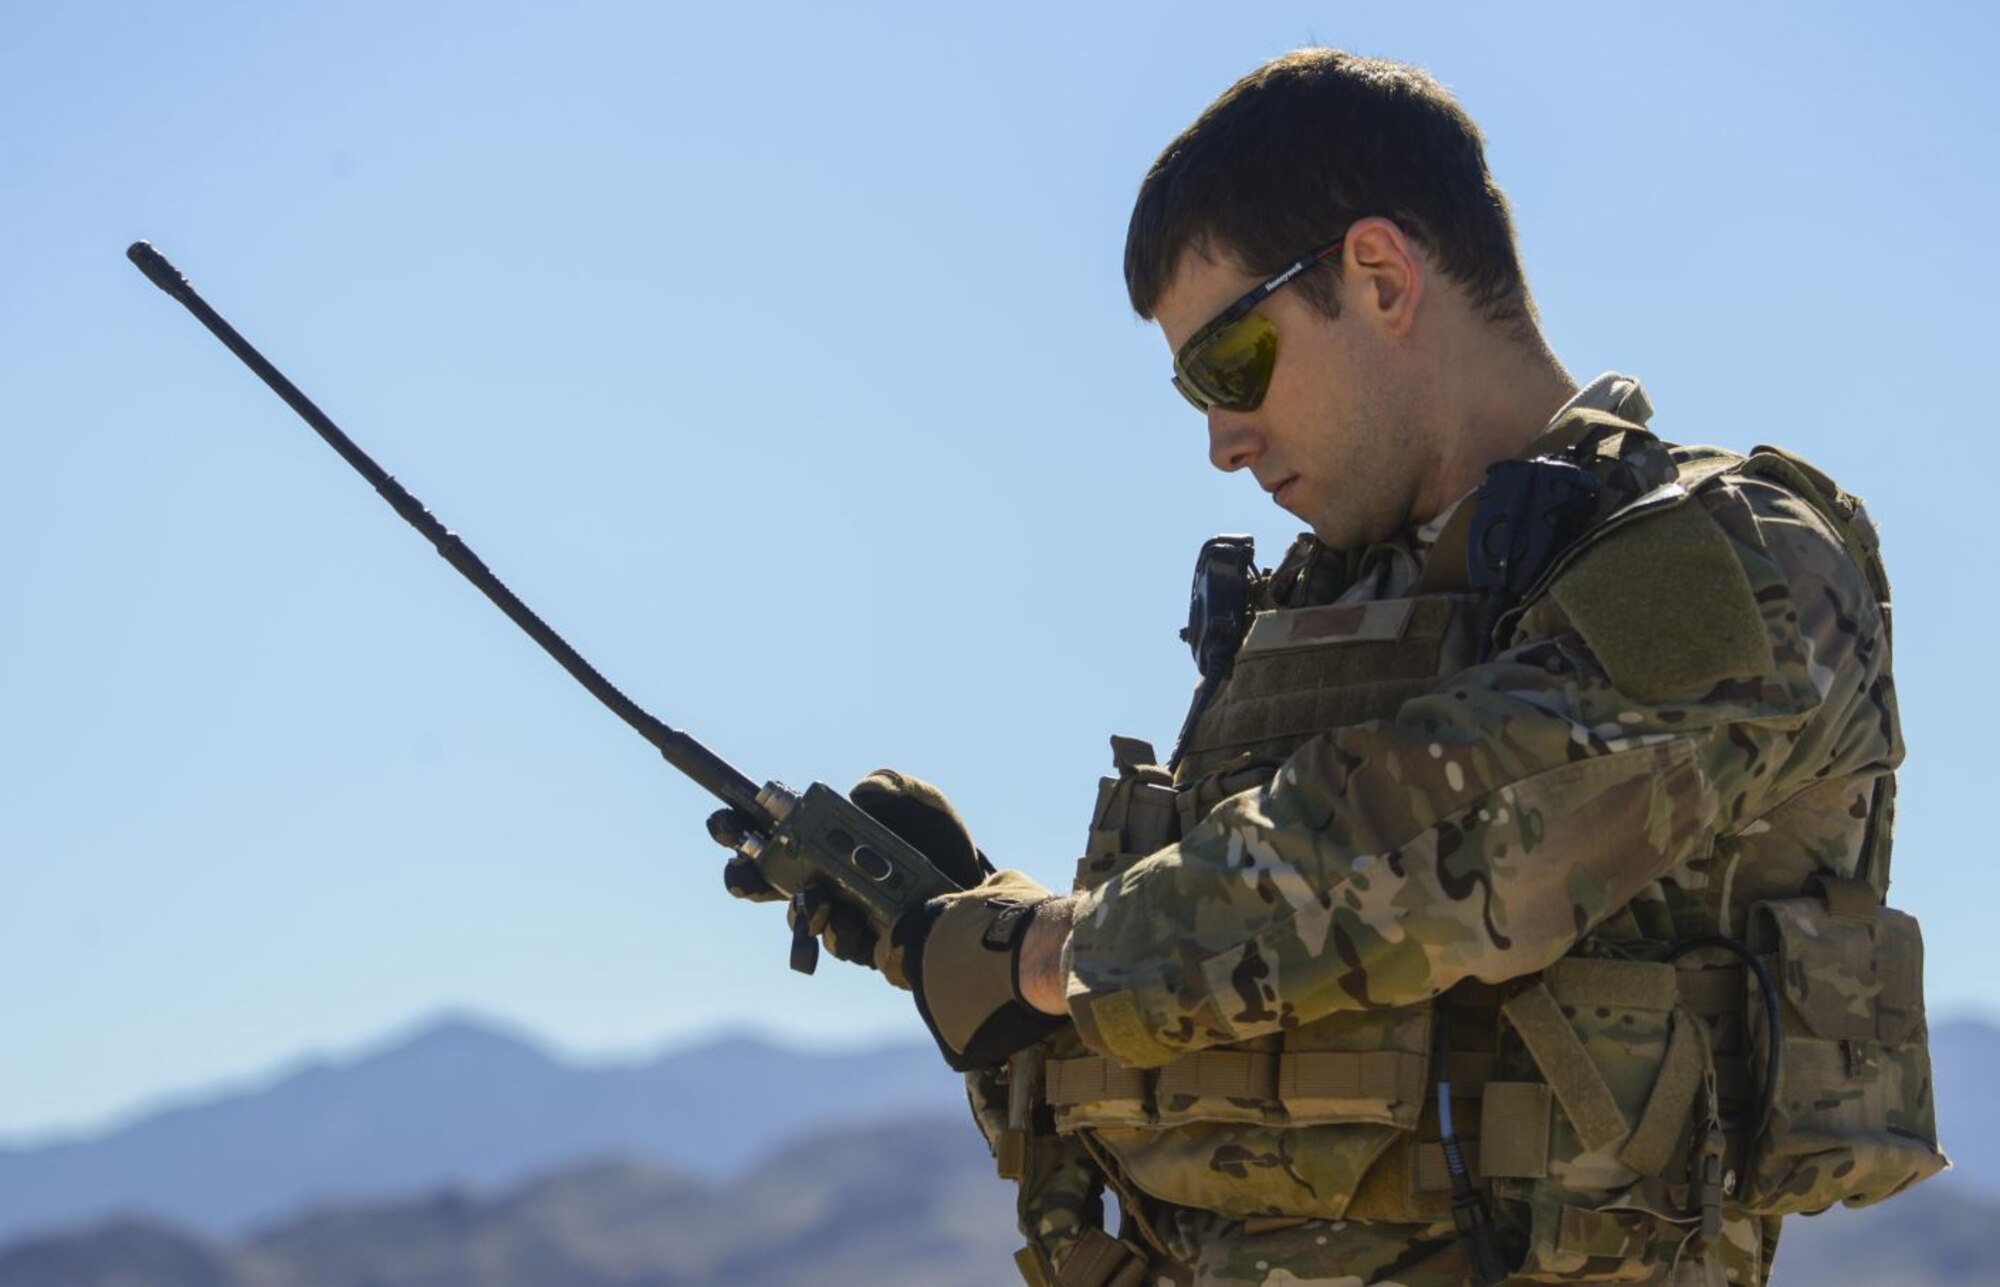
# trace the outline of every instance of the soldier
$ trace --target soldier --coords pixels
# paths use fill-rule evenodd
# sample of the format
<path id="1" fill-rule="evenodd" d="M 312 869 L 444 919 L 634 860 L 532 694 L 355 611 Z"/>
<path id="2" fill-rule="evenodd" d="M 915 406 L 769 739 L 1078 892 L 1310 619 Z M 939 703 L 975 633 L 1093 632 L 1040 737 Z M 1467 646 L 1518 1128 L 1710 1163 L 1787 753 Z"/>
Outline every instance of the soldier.
<path id="1" fill-rule="evenodd" d="M 870 960 L 909 988 L 948 1061 L 969 1073 L 975 1116 L 1022 1193 L 1023 1276 L 1042 1283 L 1764 1283 L 1784 1214 L 1883 1198 L 1938 1170 L 1914 921 L 1886 907 L 1893 772 L 1903 756 L 1890 673 L 1887 595 L 1872 524 L 1853 497 L 1789 453 L 1672 446 L 1654 436 L 1638 382 L 1609 374 L 1578 388 L 1544 341 L 1478 129 L 1434 79 L 1413 67 L 1317 48 L 1274 59 L 1233 86 L 1165 149 L 1141 185 L 1125 251 L 1131 303 L 1165 333 L 1176 387 L 1206 418 L 1211 463 L 1247 475 L 1311 529 L 1266 573 L 1237 539 L 1205 549 L 1191 631 L 1204 682 L 1173 754 L 1118 738 L 1073 894 L 1061 897 L 1012 871 L 909 915 L 882 941 L 835 908 L 818 922 L 837 954 Z M 923 782 L 877 773 L 854 797 L 934 855 L 973 853 L 957 815 Z M 731 888 L 758 893 L 737 863 Z"/>

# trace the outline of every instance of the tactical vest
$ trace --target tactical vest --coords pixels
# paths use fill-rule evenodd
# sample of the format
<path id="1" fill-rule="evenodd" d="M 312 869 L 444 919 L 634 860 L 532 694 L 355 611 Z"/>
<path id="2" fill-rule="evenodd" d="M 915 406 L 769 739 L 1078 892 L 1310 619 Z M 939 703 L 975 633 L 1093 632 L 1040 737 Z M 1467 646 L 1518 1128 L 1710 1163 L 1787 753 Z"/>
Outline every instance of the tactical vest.
<path id="1" fill-rule="evenodd" d="M 1450 1189 L 1433 1087 L 1444 1075 L 1472 1176 L 1528 1233 L 1523 1278 L 1574 1276 L 1581 1255 L 1612 1276 L 1651 1262 L 1662 1222 L 1714 1234 L 1722 1210 L 1772 1216 L 1878 1201 L 1939 1170 L 1921 987 L 1921 942 L 1914 918 L 1886 907 L 1894 775 L 1867 781 L 1828 781 L 1811 789 L 1851 799 L 1853 875 L 1815 874 L 1764 856 L 1807 847 L 1815 837 L 1788 834 L 1785 808 L 1715 843 L 1737 846 L 1749 913 L 1730 926 L 1712 904 L 1620 911 L 1543 974 L 1494 987 L 1468 982 L 1432 1004 L 1333 1014 L 1291 1030 L 1139 1070 L 1093 1055 L 1047 1059 L 1039 1080 L 1056 1129 L 1086 1140 L 1123 1196 L 1257 1222 L 1327 1219 L 1388 1223 L 1437 1221 L 1450 1213 Z M 1308 539 L 1254 589 L 1260 598 L 1227 678 L 1192 723 L 1171 774 L 1141 741 L 1113 739 L 1118 777 L 1104 779 L 1077 885 L 1089 889 L 1180 836 L 1225 797 L 1261 785 L 1306 740 L 1345 725 L 1393 717 L 1401 705 L 1479 660 L 1487 628 L 1501 639 L 1540 590 L 1497 619 L 1480 593 L 1427 579 L 1411 597 L 1352 603 L 1311 603 L 1311 561 L 1326 554 Z M 1887 620 L 1888 591 L 1871 522 L 1858 503 L 1811 466 L 1772 448 L 1743 457 L 1706 449 L 1674 449 L 1670 485 L 1627 498 L 1579 536 L 1540 586 L 1607 534 L 1731 478 L 1773 482 L 1822 517 L 1864 571 Z M 1641 445 L 1666 450 L 1635 424 L 1613 422 L 1615 451 L 1588 463 L 1601 474 Z M 1437 1059 L 1438 1009 L 1449 1011 L 1450 1056 Z"/>

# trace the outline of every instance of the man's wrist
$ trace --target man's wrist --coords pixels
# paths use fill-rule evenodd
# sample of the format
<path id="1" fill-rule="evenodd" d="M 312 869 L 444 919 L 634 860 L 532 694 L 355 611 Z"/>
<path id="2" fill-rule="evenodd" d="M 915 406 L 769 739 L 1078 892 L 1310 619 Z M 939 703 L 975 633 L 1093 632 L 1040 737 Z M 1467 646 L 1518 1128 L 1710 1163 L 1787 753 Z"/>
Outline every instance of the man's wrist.
<path id="1" fill-rule="evenodd" d="M 1020 947 L 1017 969 L 1018 987 L 1022 1000 L 1041 1013 L 1061 1017 L 1067 1017 L 1066 980 L 1062 963 L 1063 953 L 1073 922 L 1076 903 L 1073 897 L 1048 900 L 1037 907 Z"/>

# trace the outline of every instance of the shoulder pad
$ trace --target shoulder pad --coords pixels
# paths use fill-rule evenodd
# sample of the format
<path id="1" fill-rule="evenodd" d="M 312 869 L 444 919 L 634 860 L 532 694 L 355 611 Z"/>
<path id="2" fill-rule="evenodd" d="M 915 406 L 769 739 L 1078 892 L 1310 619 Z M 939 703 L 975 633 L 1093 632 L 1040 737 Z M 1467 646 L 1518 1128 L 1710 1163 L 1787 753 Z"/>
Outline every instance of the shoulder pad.
<path id="1" fill-rule="evenodd" d="M 1776 662 L 1754 592 L 1731 541 L 1698 499 L 1691 498 L 1605 527 L 1583 538 L 1583 547 L 1550 587 L 1550 593 L 1620 691 L 1644 702 L 1700 697 L 1723 681 L 1767 674 Z"/>
<path id="2" fill-rule="evenodd" d="M 1833 479 L 1801 457 L 1777 447 L 1760 444 L 1744 464 L 1743 474 L 1772 480 L 1812 506 L 1840 537 L 1850 556 L 1862 569 L 1877 600 L 1886 607 L 1890 599 L 1890 589 L 1881 558 L 1879 533 L 1860 499 L 1841 488 Z"/>

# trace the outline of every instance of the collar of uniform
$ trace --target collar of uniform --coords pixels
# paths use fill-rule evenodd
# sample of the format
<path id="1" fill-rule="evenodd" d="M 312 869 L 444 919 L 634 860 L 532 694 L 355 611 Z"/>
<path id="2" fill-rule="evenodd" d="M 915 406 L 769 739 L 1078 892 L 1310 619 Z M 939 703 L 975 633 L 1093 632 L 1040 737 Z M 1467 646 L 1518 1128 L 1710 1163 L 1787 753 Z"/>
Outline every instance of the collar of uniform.
<path id="1" fill-rule="evenodd" d="M 1574 413 L 1585 410 L 1607 413 L 1643 427 L 1652 415 L 1652 406 L 1637 378 L 1606 371 L 1581 388 L 1559 409 L 1518 459 L 1565 451 L 1600 423 Z M 1467 536 L 1478 505 L 1471 503 L 1477 492 L 1476 486 L 1417 531 L 1416 539 L 1424 565 L 1416 589 L 1416 593 L 1463 593 L 1470 589 L 1467 565 Z"/>
<path id="2" fill-rule="evenodd" d="M 1580 389 L 1551 418 L 1542 434 L 1548 435 L 1572 412 L 1580 409 L 1601 411 L 1643 426 L 1650 420 L 1653 411 L 1650 401 L 1636 378 L 1614 372 L 1604 372 Z M 1542 450 L 1539 437 L 1536 444 L 1537 453 Z"/>
<path id="3" fill-rule="evenodd" d="M 1415 593 L 1463 593 L 1470 589 L 1468 572 L 1467 541 L 1472 518 L 1478 507 L 1472 502 L 1477 493 L 1476 488 L 1462 496 L 1444 513 L 1420 530 L 1418 540 L 1426 544 L 1421 575 Z"/>

